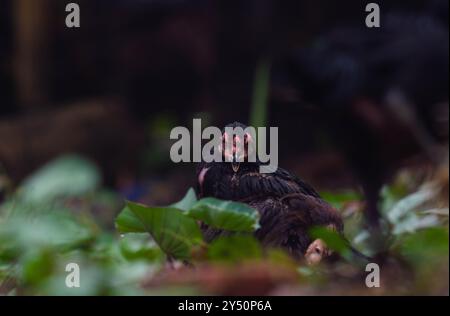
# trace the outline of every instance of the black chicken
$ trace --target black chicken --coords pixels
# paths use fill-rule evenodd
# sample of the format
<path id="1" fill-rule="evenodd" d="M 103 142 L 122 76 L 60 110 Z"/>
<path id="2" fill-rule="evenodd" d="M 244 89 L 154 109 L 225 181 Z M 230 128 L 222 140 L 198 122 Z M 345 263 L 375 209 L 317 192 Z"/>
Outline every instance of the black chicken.
<path id="1" fill-rule="evenodd" d="M 307 231 L 314 226 L 325 226 L 341 233 L 343 232 L 343 222 L 337 211 L 323 200 L 313 188 L 284 169 L 279 168 L 273 173 L 264 174 L 259 172 L 260 162 L 249 162 L 247 154 L 250 137 L 244 137 L 244 161 L 239 163 L 233 162 L 223 162 L 201 163 L 197 173 L 197 194 L 199 198 L 210 197 L 243 202 L 258 210 L 260 214 L 260 228 L 254 234 L 265 246 L 280 247 L 285 249 L 296 258 L 306 257 L 309 262 L 313 263 L 330 254 L 322 240 L 311 240 Z M 230 233 L 209 227 L 203 223 L 202 227 L 205 239 L 210 241 L 221 235 Z M 231 155 L 235 157 L 241 155 L 233 142 L 232 152 L 221 151 L 223 156 Z M 244 124 L 234 123 L 227 126 L 245 128 Z M 222 140 L 225 142 L 225 132 Z"/>

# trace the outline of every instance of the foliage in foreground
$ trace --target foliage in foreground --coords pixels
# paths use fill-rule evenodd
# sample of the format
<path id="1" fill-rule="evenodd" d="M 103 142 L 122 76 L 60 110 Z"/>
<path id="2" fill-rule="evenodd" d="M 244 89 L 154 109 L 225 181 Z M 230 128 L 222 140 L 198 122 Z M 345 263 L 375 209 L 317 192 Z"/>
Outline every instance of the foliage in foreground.
<path id="1" fill-rule="evenodd" d="M 264 250 L 251 234 L 258 226 L 258 215 L 256 211 L 243 204 L 207 198 L 198 201 L 191 189 L 180 202 L 165 207 L 146 206 L 132 202 L 123 203 L 118 195 L 101 187 L 101 180 L 97 167 L 79 156 L 66 156 L 52 162 L 24 181 L 17 191 L 10 195 L 0 207 L 0 294 L 85 295 L 188 294 L 372 294 L 448 294 L 448 201 L 440 197 L 440 188 L 431 182 L 413 187 L 414 174 L 402 173 L 396 181 L 383 190 L 381 205 L 384 215 L 385 252 L 380 253 L 371 248 L 368 234 L 363 225 L 361 196 L 353 191 L 323 194 L 325 199 L 342 210 L 346 225 L 346 235 L 361 252 L 382 258 L 382 288 L 369 290 L 364 287 L 364 269 L 347 256 L 348 249 L 340 242 L 339 237 L 325 231 L 315 230 L 316 237 L 322 237 L 345 258 L 337 262 L 312 268 L 301 262 L 295 262 L 279 249 Z M 235 235 L 220 238 L 208 245 L 202 238 L 198 225 L 199 219 L 214 227 L 235 231 Z M 65 286 L 66 265 L 72 262 L 79 263 L 81 271 L 81 288 L 69 288 Z M 187 265 L 175 270 L 166 268 L 168 259 L 176 267 L 180 261 L 192 263 L 196 268 Z M 236 292 L 236 284 L 255 285 L 247 292 Z M 116 218 L 116 232 L 110 228 L 112 218 Z"/>

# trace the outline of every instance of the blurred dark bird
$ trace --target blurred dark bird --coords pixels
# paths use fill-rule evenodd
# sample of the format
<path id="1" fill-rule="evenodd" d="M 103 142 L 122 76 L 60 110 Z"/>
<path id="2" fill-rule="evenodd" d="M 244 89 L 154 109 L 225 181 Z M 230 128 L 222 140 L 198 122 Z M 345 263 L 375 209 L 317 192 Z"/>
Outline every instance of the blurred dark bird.
<path id="1" fill-rule="evenodd" d="M 287 171 L 279 168 L 273 173 L 259 173 L 260 162 L 250 162 L 248 158 L 248 151 L 253 140 L 249 134 L 245 134 L 243 147 L 237 146 L 238 139 L 236 135 L 229 135 L 223 131 L 223 142 L 219 146 L 226 148 L 225 141 L 234 141 L 230 151 L 221 150 L 224 162 L 200 163 L 197 174 L 197 194 L 199 198 L 208 197 L 244 202 L 260 212 L 260 228 L 255 232 L 255 236 L 266 246 L 284 248 L 292 255 L 297 258 L 305 257 L 312 264 L 331 254 L 322 240 L 311 240 L 308 233 L 309 229 L 315 226 L 325 226 L 340 233 L 343 233 L 343 223 L 338 211 L 325 202 L 312 187 Z M 205 238 L 208 242 L 223 234 L 230 233 L 209 227 L 203 223 L 202 227 Z M 227 126 L 245 128 L 244 124 L 234 123 Z M 233 158 L 244 157 L 240 162 Z M 227 155 L 233 156 L 228 160 L 224 160 Z M 244 152 L 239 152 L 243 148 Z"/>
<path id="2" fill-rule="evenodd" d="M 293 53 L 284 67 L 292 85 L 299 93 L 302 103 L 311 105 L 320 112 L 320 117 L 338 147 L 346 156 L 355 173 L 359 178 L 366 196 L 367 204 L 366 216 L 371 227 L 378 231 L 380 214 L 377 206 L 380 188 L 396 168 L 407 159 L 420 153 L 436 164 L 447 157 L 441 144 L 448 141 L 449 38 L 447 21 L 431 10 L 425 14 L 383 14 L 380 28 L 368 28 L 363 24 L 357 27 L 336 29 L 316 41 L 312 46 Z"/>

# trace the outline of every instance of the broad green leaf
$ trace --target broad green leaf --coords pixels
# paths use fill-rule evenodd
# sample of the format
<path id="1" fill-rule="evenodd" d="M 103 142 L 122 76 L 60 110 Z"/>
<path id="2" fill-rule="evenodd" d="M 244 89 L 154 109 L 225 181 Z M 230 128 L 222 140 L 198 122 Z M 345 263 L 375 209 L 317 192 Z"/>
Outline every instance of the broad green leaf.
<path id="1" fill-rule="evenodd" d="M 231 231 L 252 232 L 259 228 L 259 213 L 254 209 L 245 204 L 231 201 L 224 201 L 213 198 L 204 198 L 195 203 L 191 209 L 186 214 L 191 217 L 204 222 L 212 227 Z"/>
<path id="2" fill-rule="evenodd" d="M 189 259 L 191 256 L 191 250 L 192 246 L 202 241 L 202 235 L 196 221 L 186 216 L 178 209 L 171 207 L 148 207 L 128 201 L 127 206 L 141 222 L 147 232 L 149 232 L 155 241 L 166 254 L 178 259 Z"/>
<path id="3" fill-rule="evenodd" d="M 398 248 L 400 252 L 408 261 L 414 265 L 432 265 L 444 258 L 448 259 L 449 251 L 449 236 L 448 229 L 444 228 L 432 227 L 434 228 L 429 228 L 418 231 L 413 234 L 406 234 L 399 238 L 393 248 Z"/>
<path id="4" fill-rule="evenodd" d="M 28 252 L 21 260 L 22 270 L 22 278 L 25 283 L 36 285 L 44 281 L 51 276 L 54 271 L 55 267 L 55 255 L 47 250 L 45 249 L 37 249 L 37 250 Z"/>
<path id="5" fill-rule="evenodd" d="M 96 189 L 100 182 L 100 173 L 96 166 L 89 161 L 81 157 L 74 155 L 67 155 L 52 161 L 37 171 L 24 181 L 19 192 L 20 196 L 24 201 L 34 203 L 47 202 L 59 197 L 71 196 L 69 197 L 78 196 L 90 192 Z"/>
<path id="6" fill-rule="evenodd" d="M 139 232 L 146 232 L 146 229 L 144 225 L 140 219 L 132 212 L 128 206 L 125 206 L 124 208 L 118 216 L 116 220 L 116 227 L 118 231 L 122 233 Z"/>
<path id="7" fill-rule="evenodd" d="M 59 250 L 69 250 L 89 244 L 95 237 L 93 233 L 89 227 L 79 222 L 69 213 L 59 210 L 59 212 L 41 214 L 37 217 L 25 216 L 18 216 L 12 217 L 0 226 L 0 253 L 2 249 L 14 249 L 20 252 L 41 248 L 55 248 Z"/>
<path id="8" fill-rule="evenodd" d="M 162 257 L 162 253 L 161 251 L 147 233 L 130 233 L 123 236 L 120 240 L 119 244 L 121 253 L 126 259 L 131 260 L 137 260 L 141 259 L 149 261 L 156 261 Z"/>
<path id="9" fill-rule="evenodd" d="M 260 259 L 262 256 L 262 249 L 260 244 L 253 236 L 249 235 L 234 235 L 228 236 L 220 237 L 213 241 L 210 245 L 208 249 L 208 259 L 216 261 L 222 261 L 233 262 L 240 261 L 246 259 Z"/>
<path id="10" fill-rule="evenodd" d="M 143 224 L 129 208 L 130 207 L 126 206 L 124 208 L 118 216 L 116 220 L 116 227 L 121 233 L 140 232 L 147 232 Z M 185 211 L 189 209 L 194 205 L 197 200 L 195 192 L 191 187 L 182 200 L 169 206 L 170 207 Z"/>
<path id="11" fill-rule="evenodd" d="M 188 211 L 197 201 L 196 193 L 195 192 L 193 188 L 190 188 L 186 194 L 183 199 L 178 202 L 171 205 L 171 207 L 173 207 L 179 209 L 183 211 Z"/>

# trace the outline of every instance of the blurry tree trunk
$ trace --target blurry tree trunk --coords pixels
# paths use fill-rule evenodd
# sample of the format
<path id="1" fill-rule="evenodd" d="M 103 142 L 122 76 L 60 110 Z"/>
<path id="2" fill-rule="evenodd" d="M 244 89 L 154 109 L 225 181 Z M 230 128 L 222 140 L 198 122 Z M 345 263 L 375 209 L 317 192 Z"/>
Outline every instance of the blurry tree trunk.
<path id="1" fill-rule="evenodd" d="M 15 75 L 17 83 L 17 92 L 19 104 L 25 111 L 32 111 L 36 106 L 46 104 L 47 100 L 45 85 L 45 77 L 47 54 L 48 14 L 50 9 L 49 0 L 14 0 L 13 5 L 13 12 L 15 23 L 15 58 L 14 62 Z"/>

